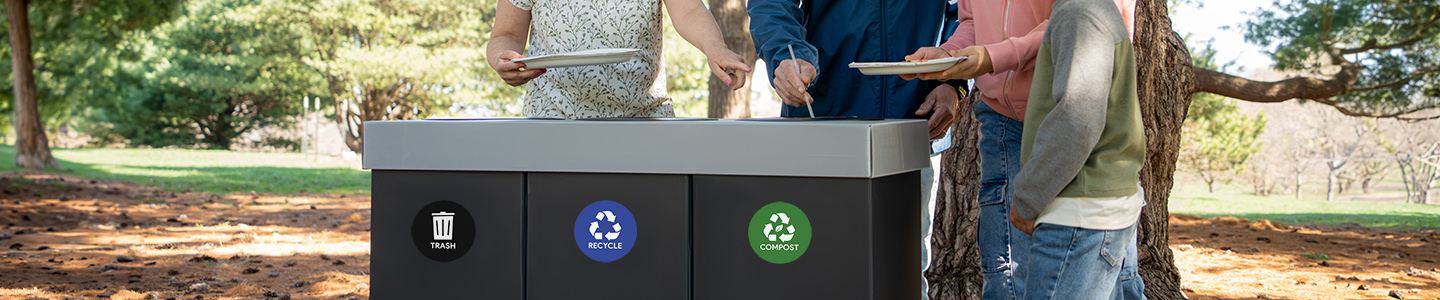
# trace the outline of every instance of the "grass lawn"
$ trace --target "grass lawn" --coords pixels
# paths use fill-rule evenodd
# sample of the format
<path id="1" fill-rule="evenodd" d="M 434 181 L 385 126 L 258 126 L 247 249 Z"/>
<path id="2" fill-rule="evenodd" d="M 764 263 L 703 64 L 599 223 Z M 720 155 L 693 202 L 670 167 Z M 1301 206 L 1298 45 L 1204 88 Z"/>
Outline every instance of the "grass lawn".
<path id="1" fill-rule="evenodd" d="M 255 153 L 212 150 L 152 149 L 53 149 L 53 153 L 61 163 L 62 169 L 57 172 L 105 180 L 121 180 L 158 187 L 174 191 L 194 191 L 216 193 L 324 193 L 369 194 L 370 172 L 353 167 L 359 164 L 333 158 L 293 153 Z M 18 171 L 14 166 L 15 149 L 8 145 L 0 145 L 0 171 Z"/>
<path id="2" fill-rule="evenodd" d="M 1202 183 L 1177 182 L 1170 199 L 1170 212 L 1206 217 L 1232 216 L 1250 219 L 1266 219 L 1276 222 L 1292 224 L 1339 224 L 1354 223 L 1369 227 L 1409 229 L 1440 229 L 1440 205 L 1425 205 L 1405 203 L 1398 201 L 1326 201 L 1324 194 L 1308 193 L 1297 199 L 1291 194 L 1262 197 L 1251 194 L 1248 189 L 1233 185 L 1217 186 L 1215 193 L 1209 193 Z"/>

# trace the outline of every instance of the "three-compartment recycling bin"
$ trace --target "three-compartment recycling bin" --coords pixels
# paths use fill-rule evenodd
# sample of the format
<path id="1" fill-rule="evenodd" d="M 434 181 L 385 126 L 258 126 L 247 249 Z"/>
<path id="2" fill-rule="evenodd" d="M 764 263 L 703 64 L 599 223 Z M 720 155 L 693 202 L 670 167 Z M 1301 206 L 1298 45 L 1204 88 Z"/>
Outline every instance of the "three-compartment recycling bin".
<path id="1" fill-rule="evenodd" d="M 926 122 L 915 120 L 623 120 L 599 121 L 498 119 L 366 122 L 363 166 L 372 170 L 371 294 L 380 299 L 443 298 L 488 299 L 918 299 L 920 291 L 920 170 L 929 166 Z"/>

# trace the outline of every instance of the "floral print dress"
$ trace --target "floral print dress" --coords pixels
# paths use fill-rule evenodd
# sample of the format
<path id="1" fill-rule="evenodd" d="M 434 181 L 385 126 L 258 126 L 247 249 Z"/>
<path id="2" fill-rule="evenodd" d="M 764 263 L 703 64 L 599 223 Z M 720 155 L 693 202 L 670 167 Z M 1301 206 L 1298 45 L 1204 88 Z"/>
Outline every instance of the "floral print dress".
<path id="1" fill-rule="evenodd" d="M 673 117 L 674 113 L 666 93 L 666 86 L 660 62 L 662 45 L 662 0 L 509 0 L 514 6 L 531 12 L 531 29 L 527 56 L 534 56 L 604 48 L 631 48 L 640 49 L 636 59 L 616 64 L 548 69 L 546 73 L 530 82 L 523 98 L 525 105 L 522 113 L 528 117 L 576 119 L 606 117 Z"/>

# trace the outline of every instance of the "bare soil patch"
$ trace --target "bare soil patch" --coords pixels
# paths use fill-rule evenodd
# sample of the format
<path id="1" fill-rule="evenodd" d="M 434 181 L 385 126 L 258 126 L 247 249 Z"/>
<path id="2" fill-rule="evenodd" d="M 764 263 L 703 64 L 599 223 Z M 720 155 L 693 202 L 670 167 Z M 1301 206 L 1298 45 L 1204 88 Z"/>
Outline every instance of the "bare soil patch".
<path id="1" fill-rule="evenodd" d="M 0 298 L 38 298 L 47 299 L 108 297 L 114 299 L 257 299 L 270 298 L 323 299 L 349 299 L 368 298 L 369 235 L 369 198 L 343 195 L 213 195 L 201 193 L 173 193 L 145 186 L 45 174 L 0 174 L 0 254 Z"/>
<path id="2" fill-rule="evenodd" d="M 1392 299 L 1392 292 L 1406 299 L 1440 299 L 1440 233 L 1433 231 L 1403 231 L 1365 228 L 1357 226 L 1287 226 L 1263 220 L 1255 221 L 1224 217 L 1207 219 L 1182 216 L 1171 217 L 1170 246 L 1175 252 L 1175 261 L 1182 273 L 1182 285 L 1191 299 Z"/>

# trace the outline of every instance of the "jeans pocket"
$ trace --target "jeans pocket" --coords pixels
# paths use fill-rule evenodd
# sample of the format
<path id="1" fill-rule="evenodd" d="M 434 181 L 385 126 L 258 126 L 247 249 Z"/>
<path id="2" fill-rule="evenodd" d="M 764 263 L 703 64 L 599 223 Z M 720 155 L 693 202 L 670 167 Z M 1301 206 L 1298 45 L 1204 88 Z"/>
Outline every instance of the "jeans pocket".
<path id="1" fill-rule="evenodd" d="M 1120 230 L 1108 230 L 1104 232 L 1104 239 L 1100 251 L 1101 259 L 1108 263 L 1113 268 L 1121 268 L 1125 262 L 1126 250 L 1126 245 L 1124 241 L 1120 236 Z"/>
<path id="2" fill-rule="evenodd" d="M 1005 203 L 1005 190 L 1008 184 L 1008 180 L 1002 176 L 997 178 L 982 178 L 979 186 L 978 197 L 978 206 L 982 207 L 998 205 Z"/>

